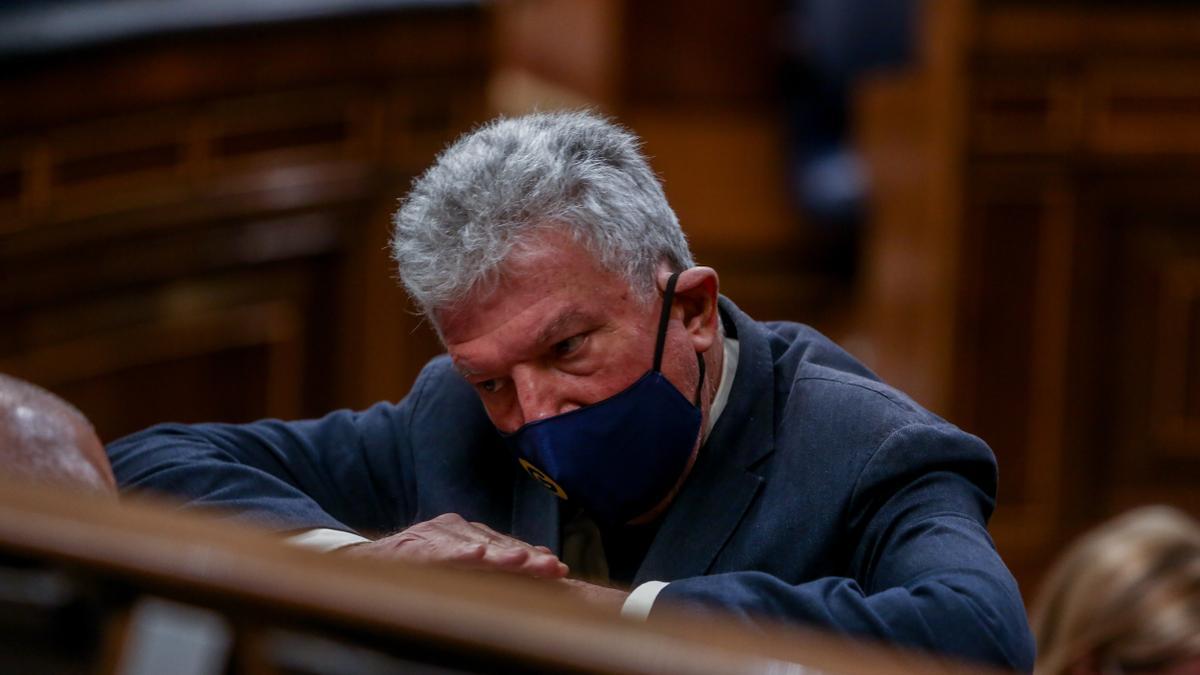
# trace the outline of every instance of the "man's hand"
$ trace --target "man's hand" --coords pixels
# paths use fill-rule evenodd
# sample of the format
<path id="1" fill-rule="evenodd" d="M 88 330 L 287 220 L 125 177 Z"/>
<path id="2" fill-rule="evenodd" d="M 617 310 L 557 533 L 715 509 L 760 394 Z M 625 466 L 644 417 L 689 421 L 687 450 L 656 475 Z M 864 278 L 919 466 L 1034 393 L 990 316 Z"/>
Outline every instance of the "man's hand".
<path id="1" fill-rule="evenodd" d="M 627 592 L 574 579 L 568 579 L 564 578 L 554 582 L 561 590 L 571 596 L 607 610 L 611 610 L 615 614 L 620 612 L 628 595 Z"/>
<path id="2" fill-rule="evenodd" d="M 400 532 L 378 540 L 346 547 L 340 550 L 350 555 L 431 564 L 442 564 L 459 568 L 502 571 L 535 577 L 557 579 L 565 576 L 569 569 L 545 546 L 534 546 L 509 536 L 498 533 L 481 523 L 467 521 L 457 514 L 443 514 L 431 520 L 416 524 Z"/>

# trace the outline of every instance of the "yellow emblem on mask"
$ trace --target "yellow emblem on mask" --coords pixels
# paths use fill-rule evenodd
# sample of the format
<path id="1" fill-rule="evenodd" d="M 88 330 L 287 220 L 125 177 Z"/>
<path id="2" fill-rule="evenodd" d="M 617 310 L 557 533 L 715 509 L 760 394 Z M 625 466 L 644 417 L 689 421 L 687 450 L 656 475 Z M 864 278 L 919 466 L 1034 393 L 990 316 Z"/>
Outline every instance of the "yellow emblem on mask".
<path id="1" fill-rule="evenodd" d="M 564 500 L 568 499 L 567 495 L 563 489 L 552 479 L 546 474 L 531 463 L 522 458 L 518 458 L 520 465 L 526 470 L 529 475 L 550 490 L 556 494 L 559 498 Z"/>

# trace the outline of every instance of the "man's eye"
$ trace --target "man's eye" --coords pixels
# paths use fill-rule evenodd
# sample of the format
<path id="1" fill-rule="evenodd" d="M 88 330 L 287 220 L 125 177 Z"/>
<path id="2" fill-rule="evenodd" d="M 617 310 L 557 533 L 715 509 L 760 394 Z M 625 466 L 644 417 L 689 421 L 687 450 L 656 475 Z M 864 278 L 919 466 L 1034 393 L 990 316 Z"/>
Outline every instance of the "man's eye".
<path id="1" fill-rule="evenodd" d="M 577 335 L 559 342 L 554 345 L 554 350 L 557 356 L 566 356 L 576 351 L 583 343 L 585 339 L 583 335 Z"/>
<path id="2" fill-rule="evenodd" d="M 499 390 L 501 385 L 498 379 L 490 379 L 488 380 L 482 381 L 476 384 L 477 387 L 488 393 L 493 393 Z"/>

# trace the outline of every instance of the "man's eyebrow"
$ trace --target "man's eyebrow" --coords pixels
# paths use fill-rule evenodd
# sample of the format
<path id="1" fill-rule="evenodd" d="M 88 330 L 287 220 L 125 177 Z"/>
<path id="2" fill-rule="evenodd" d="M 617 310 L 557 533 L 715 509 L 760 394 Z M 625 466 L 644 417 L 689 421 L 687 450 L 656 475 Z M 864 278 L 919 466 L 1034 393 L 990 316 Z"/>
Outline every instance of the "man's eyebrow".
<path id="1" fill-rule="evenodd" d="M 593 315 L 587 312 L 573 308 L 564 311 L 553 319 L 539 330 L 533 345 L 540 346 L 552 341 L 558 341 L 562 332 L 573 323 L 593 320 Z M 452 360 L 452 367 L 463 377 L 469 380 L 481 374 L 456 360 Z"/>
<path id="2" fill-rule="evenodd" d="M 582 320 L 587 320 L 591 318 L 591 315 L 577 309 L 569 309 L 560 314 L 547 324 L 538 332 L 535 344 L 542 345 L 555 340 L 569 324 Z"/>

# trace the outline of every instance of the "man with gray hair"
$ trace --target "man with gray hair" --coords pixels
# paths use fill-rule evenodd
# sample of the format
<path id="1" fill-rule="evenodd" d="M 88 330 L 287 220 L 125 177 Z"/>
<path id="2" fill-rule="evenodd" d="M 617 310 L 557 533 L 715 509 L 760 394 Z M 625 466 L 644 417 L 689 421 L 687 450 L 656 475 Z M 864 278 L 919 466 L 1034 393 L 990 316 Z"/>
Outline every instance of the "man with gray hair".
<path id="1" fill-rule="evenodd" d="M 428 364 L 404 400 L 309 421 L 159 426 L 115 443 L 108 449 L 122 487 L 170 492 L 193 506 L 219 506 L 294 535 L 295 542 L 361 555 L 498 570 L 534 576 L 636 619 L 653 618 L 660 606 L 724 612 L 751 622 L 785 619 L 1027 671 L 1034 655 L 1021 597 L 985 531 L 995 495 L 995 461 L 987 445 L 920 408 L 811 328 L 793 323 L 757 323 L 718 293 L 718 274 L 694 263 L 681 229 L 632 133 L 593 114 L 577 111 L 494 120 L 455 142 L 415 184 L 396 215 L 393 250 L 404 285 L 443 340 L 447 353 Z"/>

